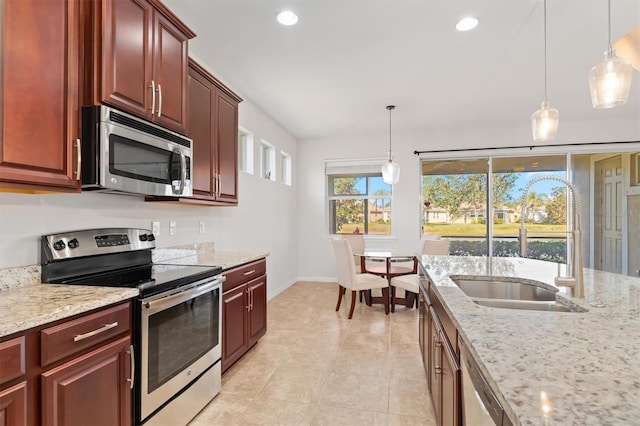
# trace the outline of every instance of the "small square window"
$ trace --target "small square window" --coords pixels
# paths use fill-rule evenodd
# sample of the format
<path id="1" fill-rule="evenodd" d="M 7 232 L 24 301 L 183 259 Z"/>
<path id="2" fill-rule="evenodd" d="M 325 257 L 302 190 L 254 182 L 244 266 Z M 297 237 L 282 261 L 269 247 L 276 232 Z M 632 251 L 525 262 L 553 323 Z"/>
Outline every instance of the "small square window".
<path id="1" fill-rule="evenodd" d="M 239 170 L 250 174 L 254 174 L 253 147 L 253 134 L 247 130 L 241 127 L 239 128 L 238 143 L 238 161 Z"/>
<path id="2" fill-rule="evenodd" d="M 291 186 L 292 182 L 291 175 L 291 156 L 281 151 L 281 174 L 280 172 L 281 179 L 281 183 L 286 185 Z"/>
<path id="3" fill-rule="evenodd" d="M 263 140 L 260 145 L 261 177 L 272 181 L 276 181 L 275 164 L 275 150 L 274 146 Z"/>

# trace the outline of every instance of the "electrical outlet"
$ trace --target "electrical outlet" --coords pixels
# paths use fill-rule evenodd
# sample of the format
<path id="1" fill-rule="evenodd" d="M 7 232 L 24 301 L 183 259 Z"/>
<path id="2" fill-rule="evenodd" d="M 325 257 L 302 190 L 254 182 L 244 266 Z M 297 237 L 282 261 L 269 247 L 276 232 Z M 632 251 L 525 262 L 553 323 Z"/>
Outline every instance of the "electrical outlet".
<path id="1" fill-rule="evenodd" d="M 205 223 L 204 221 L 200 221 L 199 224 L 199 233 L 201 234 L 205 233 Z"/>
<path id="2" fill-rule="evenodd" d="M 152 224 L 152 231 L 153 235 L 157 237 L 158 236 L 160 235 L 160 222 L 158 221 L 153 221 Z"/>
<path id="3" fill-rule="evenodd" d="M 171 221 L 170 224 L 170 235 L 175 235 L 176 231 L 176 223 L 175 221 Z"/>

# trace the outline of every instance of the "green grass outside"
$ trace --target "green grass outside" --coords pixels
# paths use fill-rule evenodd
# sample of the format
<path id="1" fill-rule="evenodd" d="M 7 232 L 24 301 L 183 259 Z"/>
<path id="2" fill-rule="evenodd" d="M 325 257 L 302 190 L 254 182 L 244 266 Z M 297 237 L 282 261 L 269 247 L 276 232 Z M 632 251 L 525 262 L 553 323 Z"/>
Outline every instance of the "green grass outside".
<path id="1" fill-rule="evenodd" d="M 423 232 L 427 234 L 462 236 L 469 236 L 482 237 L 486 235 L 487 229 L 486 225 L 482 224 L 444 224 L 440 223 L 436 224 L 428 223 L 430 224 L 423 224 Z M 534 224 L 526 224 L 527 231 L 530 236 L 549 237 L 555 237 L 562 238 L 566 229 L 566 225 Z M 510 223 L 508 224 L 494 224 L 493 228 L 494 236 L 516 237 L 520 228 L 520 223 Z M 391 227 L 391 223 L 382 223 L 374 222 L 369 224 L 369 234 L 388 235 Z M 357 226 L 362 234 L 364 232 L 364 226 L 361 222 L 360 224 L 343 224 L 340 233 L 353 233 Z"/>

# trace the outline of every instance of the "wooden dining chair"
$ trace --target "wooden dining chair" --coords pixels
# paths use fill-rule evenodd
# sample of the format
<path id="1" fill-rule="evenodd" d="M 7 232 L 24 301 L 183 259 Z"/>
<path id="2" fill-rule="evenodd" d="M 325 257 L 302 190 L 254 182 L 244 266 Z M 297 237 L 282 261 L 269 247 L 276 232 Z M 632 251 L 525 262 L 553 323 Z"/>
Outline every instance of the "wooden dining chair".
<path id="1" fill-rule="evenodd" d="M 365 273 L 356 274 L 356 270 L 351 246 L 348 240 L 341 238 L 333 238 L 332 243 L 336 260 L 338 275 L 339 292 L 336 310 L 337 312 L 340 307 L 343 295 L 347 289 L 351 290 L 351 304 L 348 318 L 351 319 L 355 308 L 356 296 L 360 290 L 382 289 L 385 309 L 385 313 L 389 314 L 389 283 L 386 279 L 373 274 Z M 366 291 L 365 293 L 366 302 L 368 306 L 371 306 L 371 300 Z"/>

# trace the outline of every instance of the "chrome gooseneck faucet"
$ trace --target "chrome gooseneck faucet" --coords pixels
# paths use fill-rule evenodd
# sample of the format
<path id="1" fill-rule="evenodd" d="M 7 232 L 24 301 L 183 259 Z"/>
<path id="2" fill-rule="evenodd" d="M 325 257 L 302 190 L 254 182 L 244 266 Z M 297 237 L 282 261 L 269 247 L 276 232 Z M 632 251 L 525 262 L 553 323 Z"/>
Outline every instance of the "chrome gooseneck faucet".
<path id="1" fill-rule="evenodd" d="M 542 175 L 531 180 L 525 188 L 522 200 L 522 209 L 521 226 L 519 234 L 520 252 L 520 256 L 526 256 L 528 247 L 527 242 L 527 231 L 525 227 L 526 207 L 527 196 L 532 186 L 540 181 L 549 180 L 561 182 L 569 188 L 573 196 L 573 202 L 572 239 L 573 247 L 571 251 L 573 259 L 570 263 L 571 276 L 561 277 L 559 271 L 555 281 L 556 286 L 569 287 L 574 297 L 584 298 L 583 260 L 582 251 L 582 234 L 580 220 L 580 196 L 575 186 L 565 179 L 554 175 Z"/>

